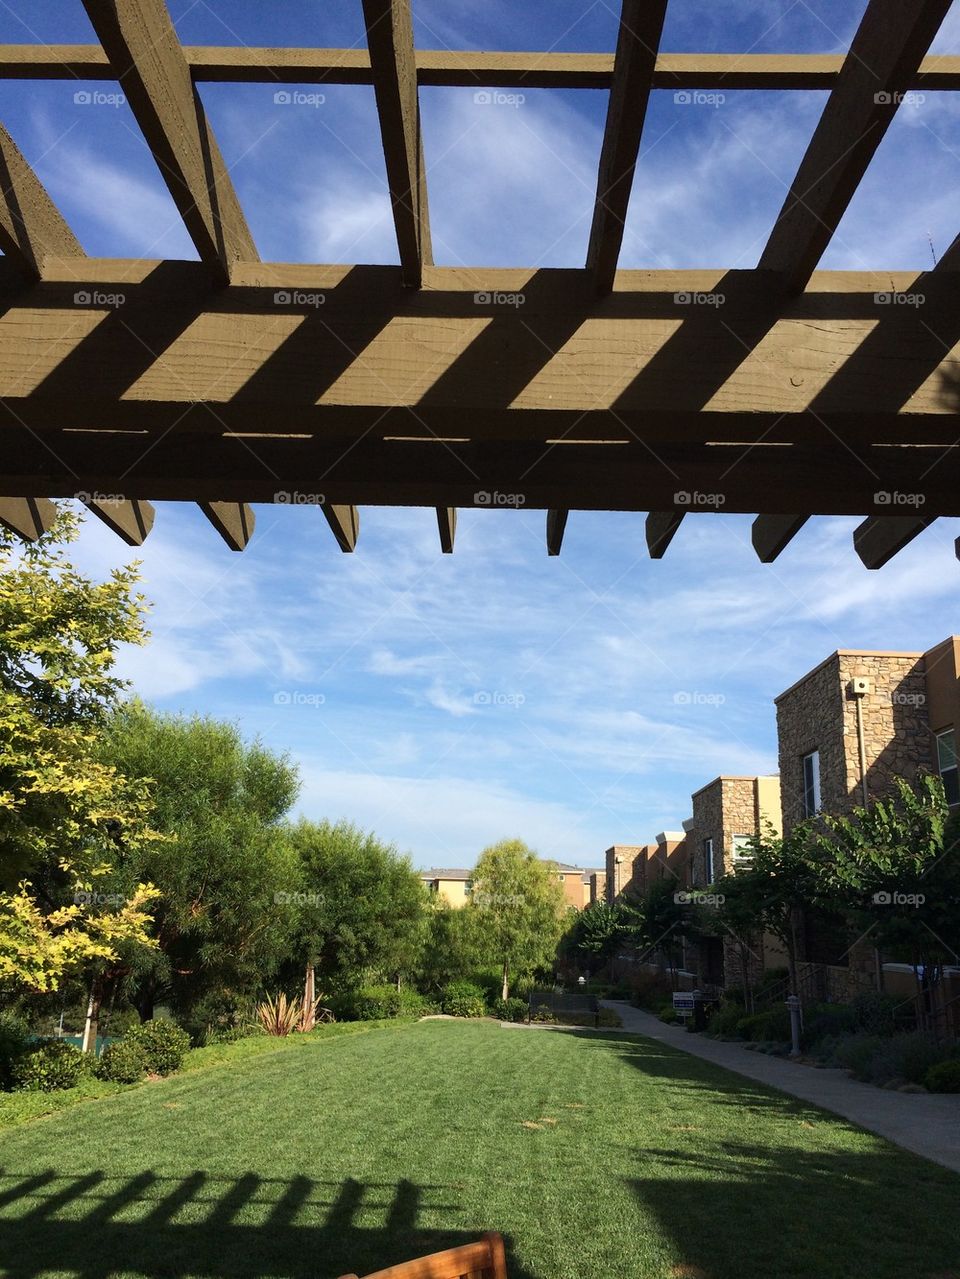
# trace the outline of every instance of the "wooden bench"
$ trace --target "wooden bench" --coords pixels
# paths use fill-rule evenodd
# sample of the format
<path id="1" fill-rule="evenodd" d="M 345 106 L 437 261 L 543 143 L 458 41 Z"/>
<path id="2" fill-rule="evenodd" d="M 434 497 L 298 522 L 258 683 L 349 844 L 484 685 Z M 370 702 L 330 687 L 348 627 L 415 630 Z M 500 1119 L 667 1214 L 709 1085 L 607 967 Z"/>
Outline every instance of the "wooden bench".
<path id="1" fill-rule="evenodd" d="M 479 1242 L 464 1245 L 384 1269 L 368 1275 L 363 1279 L 508 1279 L 503 1239 L 499 1233 L 487 1232 Z M 341 1276 L 341 1279 L 361 1279 L 355 1274 Z"/>

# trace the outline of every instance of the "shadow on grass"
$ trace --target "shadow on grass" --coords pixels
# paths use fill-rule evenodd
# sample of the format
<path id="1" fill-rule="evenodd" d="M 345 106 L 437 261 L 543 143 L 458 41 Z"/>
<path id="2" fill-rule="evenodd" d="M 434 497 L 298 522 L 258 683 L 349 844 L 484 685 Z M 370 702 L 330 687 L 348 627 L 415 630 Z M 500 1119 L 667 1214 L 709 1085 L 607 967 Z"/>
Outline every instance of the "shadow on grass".
<path id="1" fill-rule="evenodd" d="M 162 1177 L 148 1171 L 122 1180 L 96 1172 L 74 1177 L 49 1171 L 24 1178 L 5 1170 L 0 1173 L 0 1265 L 6 1279 L 29 1279 L 48 1272 L 67 1272 L 85 1279 L 101 1279 L 118 1272 L 133 1272 L 150 1277 L 194 1275 L 226 1279 L 252 1279 L 263 1276 L 297 1279 L 334 1279 L 353 1271 L 360 1275 L 479 1238 L 482 1229 L 427 1229 L 417 1225 L 424 1195 L 428 1193 L 430 1212 L 445 1210 L 455 1219 L 458 1206 L 442 1202 L 444 1187 L 422 1187 L 405 1180 L 398 1183 L 324 1182 L 301 1176 L 285 1181 L 252 1174 L 229 1178 L 196 1170 L 182 1178 Z M 536 1279 L 510 1260 L 511 1279 Z M 359 1224 L 359 1217 L 379 1224 Z"/>
<path id="2" fill-rule="evenodd" d="M 880 1145 L 872 1151 L 818 1147 L 817 1128 L 827 1124 L 861 1135 L 862 1130 L 799 1099 L 776 1092 L 714 1064 L 640 1037 L 569 1030 L 599 1051 L 610 1051 L 651 1079 L 656 1079 L 669 1099 L 683 1100 L 686 1114 L 692 1096 L 706 1113 L 715 1106 L 729 1106 L 762 1119 L 781 1118 L 790 1125 L 782 1140 L 763 1145 L 705 1137 L 702 1149 L 636 1148 L 639 1176 L 629 1182 L 643 1211 L 651 1213 L 675 1250 L 674 1274 L 699 1279 L 847 1279 L 861 1275 L 882 1279 L 960 1279 L 960 1239 L 956 1227 L 960 1177 L 947 1170 L 893 1146 Z M 802 1126 L 810 1129 L 811 1149 L 803 1149 L 792 1134 Z"/>

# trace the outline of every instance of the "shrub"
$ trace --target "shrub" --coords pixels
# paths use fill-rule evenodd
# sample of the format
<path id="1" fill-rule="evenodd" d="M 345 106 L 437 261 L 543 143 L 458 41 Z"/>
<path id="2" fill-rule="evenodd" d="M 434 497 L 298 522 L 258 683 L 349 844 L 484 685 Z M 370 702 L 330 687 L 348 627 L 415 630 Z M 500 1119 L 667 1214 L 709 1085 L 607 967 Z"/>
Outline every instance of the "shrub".
<path id="1" fill-rule="evenodd" d="M 671 1003 L 661 1007 L 657 1015 L 660 1021 L 669 1024 L 675 1023 L 680 1020 L 678 1014 Z"/>
<path id="2" fill-rule="evenodd" d="M 960 1060 L 955 1059 L 940 1062 L 930 1067 L 923 1079 L 923 1083 L 930 1092 L 939 1093 L 960 1093 Z"/>
<path id="3" fill-rule="evenodd" d="M 880 1036 L 858 1033 L 853 1035 L 840 1037 L 837 1041 L 830 1059 L 831 1064 L 846 1068 L 858 1079 L 866 1080 L 870 1063 L 884 1042 Z"/>
<path id="4" fill-rule="evenodd" d="M 256 1012 L 259 1021 L 266 1033 L 276 1037 L 287 1037 L 297 1026 L 301 1018 L 302 1010 L 299 998 L 288 999 L 285 993 L 280 992 L 275 1000 L 269 997 L 257 1005 Z"/>
<path id="5" fill-rule="evenodd" d="M 88 1063 L 83 1053 L 71 1044 L 58 1040 L 40 1042 L 15 1060 L 12 1073 L 15 1087 L 30 1091 L 55 1091 L 76 1086 L 87 1071 Z"/>
<path id="6" fill-rule="evenodd" d="M 365 986 L 357 990 L 342 992 L 330 1001 L 338 1019 L 363 1021 L 389 1019 L 401 1017 L 421 1017 L 437 1011 L 437 1005 L 414 989 L 406 987 L 398 991 L 394 986 L 387 984 Z"/>
<path id="7" fill-rule="evenodd" d="M 112 1042 L 105 1047 L 97 1063 L 96 1072 L 100 1079 L 123 1084 L 138 1083 L 144 1076 L 148 1069 L 146 1055 L 141 1044 L 128 1036 Z"/>
<path id="8" fill-rule="evenodd" d="M 532 1014 L 531 1019 L 532 1023 L 557 1024 L 558 1019 L 555 1014 L 548 1009 L 540 1008 Z"/>
<path id="9" fill-rule="evenodd" d="M 743 1019 L 743 1006 L 736 1003 L 724 1003 L 710 1018 L 707 1025 L 707 1029 L 711 1034 L 732 1037 L 736 1035 L 739 1022 Z"/>
<path id="10" fill-rule="evenodd" d="M 451 982 L 442 992 L 441 1001 L 442 1012 L 450 1015 L 464 1017 L 483 1017 L 488 1013 L 482 988 L 473 983 L 465 981 Z"/>
<path id="11" fill-rule="evenodd" d="M 874 991 L 866 991 L 859 994 L 851 1001 L 850 1008 L 856 1020 L 856 1025 L 866 1033 L 877 1035 L 891 1035 L 895 1033 L 898 1001 L 890 996 Z"/>
<path id="12" fill-rule="evenodd" d="M 187 1033 L 171 1020 L 153 1019 L 131 1029 L 123 1039 L 139 1046 L 142 1050 L 148 1072 L 159 1075 L 167 1075 L 179 1069 L 190 1044 Z"/>
<path id="13" fill-rule="evenodd" d="M 623 1024 L 620 1014 L 615 1010 L 607 1008 L 601 1008 L 599 1011 L 599 1027 L 620 1028 Z"/>
<path id="14" fill-rule="evenodd" d="M 13 1086 L 13 1075 L 16 1062 L 28 1051 L 30 1040 L 29 1031 L 26 1022 L 14 1012 L 5 1011 L 0 1013 L 0 1090 L 9 1091 Z"/>
<path id="15" fill-rule="evenodd" d="M 518 997 L 511 997 L 506 1000 L 498 999 L 493 1004 L 494 1015 L 502 1021 L 522 1022 L 526 1020 L 528 1009 L 528 1002 Z"/>
<path id="16" fill-rule="evenodd" d="M 670 981 L 663 973 L 637 973 L 632 976 L 632 991 L 631 1002 L 634 1006 L 656 1013 L 672 995 L 672 986 Z"/>
<path id="17" fill-rule="evenodd" d="M 770 1041 L 785 1042 L 791 1040 L 791 1028 L 789 1010 L 784 1006 L 776 1006 L 740 1019 L 736 1026 L 736 1033 L 748 1040 L 759 1042 Z"/>
<path id="18" fill-rule="evenodd" d="M 866 1065 L 863 1077 L 869 1082 L 882 1083 L 892 1078 L 899 1078 L 915 1084 L 922 1083 L 929 1070 L 939 1064 L 950 1061 L 956 1057 L 956 1048 L 952 1045 L 942 1045 L 921 1032 L 909 1032 L 880 1040 L 877 1049 Z"/>
<path id="19" fill-rule="evenodd" d="M 852 1006 L 843 1004 L 815 1003 L 805 1010 L 803 1036 L 805 1045 L 812 1047 L 831 1037 L 852 1033 L 857 1030 L 859 1024 L 856 1012 Z"/>

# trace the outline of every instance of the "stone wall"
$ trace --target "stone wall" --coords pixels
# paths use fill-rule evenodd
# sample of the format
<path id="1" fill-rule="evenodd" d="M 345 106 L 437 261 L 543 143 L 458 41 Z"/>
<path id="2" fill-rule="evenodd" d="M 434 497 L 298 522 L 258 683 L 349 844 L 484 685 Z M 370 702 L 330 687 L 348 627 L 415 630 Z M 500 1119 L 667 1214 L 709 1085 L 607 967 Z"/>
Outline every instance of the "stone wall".
<path id="1" fill-rule="evenodd" d="M 820 785 L 822 810 L 843 815 L 862 802 L 857 722 L 857 700 L 862 704 L 868 801 L 891 793 L 895 776 L 914 780 L 919 772 L 933 768 L 932 742 L 928 724 L 924 658 L 921 654 L 859 653 L 842 651 L 834 654 L 776 701 L 784 830 L 788 833 L 802 817 L 802 757 L 816 749 L 820 754 Z M 858 699 L 848 692 L 848 683 L 857 677 L 870 680 L 870 691 Z"/>
<path id="2" fill-rule="evenodd" d="M 646 880 L 645 863 L 650 848 L 656 849 L 656 845 L 636 846 L 614 845 L 605 852 L 605 888 L 608 901 L 612 902 L 629 887 L 631 892 L 642 893 L 645 888 Z"/>

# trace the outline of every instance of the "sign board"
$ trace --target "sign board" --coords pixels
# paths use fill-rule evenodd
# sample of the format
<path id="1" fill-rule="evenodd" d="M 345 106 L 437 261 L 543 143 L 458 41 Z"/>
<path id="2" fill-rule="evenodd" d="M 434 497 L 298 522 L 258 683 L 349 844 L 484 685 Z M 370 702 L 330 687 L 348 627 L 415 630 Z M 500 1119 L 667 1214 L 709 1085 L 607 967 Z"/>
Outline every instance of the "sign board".
<path id="1" fill-rule="evenodd" d="M 691 1013 L 694 1011 L 695 1003 L 694 994 L 691 992 L 675 992 L 672 997 L 674 1010 L 678 1012 L 686 1012 Z"/>

